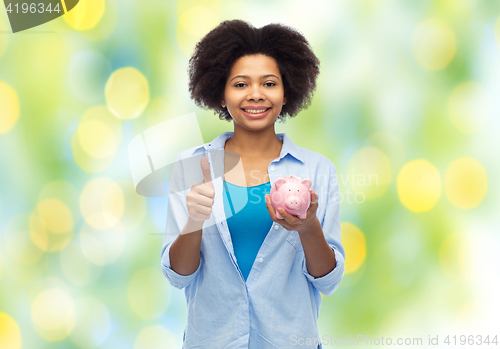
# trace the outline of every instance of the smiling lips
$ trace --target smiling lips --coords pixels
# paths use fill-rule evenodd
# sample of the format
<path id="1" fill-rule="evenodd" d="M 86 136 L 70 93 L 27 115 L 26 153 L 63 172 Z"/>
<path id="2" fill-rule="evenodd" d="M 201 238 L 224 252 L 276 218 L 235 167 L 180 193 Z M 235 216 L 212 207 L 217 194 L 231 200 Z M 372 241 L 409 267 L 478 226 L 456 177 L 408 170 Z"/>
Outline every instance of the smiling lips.
<path id="1" fill-rule="evenodd" d="M 262 106 L 251 106 L 242 108 L 241 109 L 245 115 L 251 118 L 259 118 L 263 117 L 268 114 L 269 110 L 271 109 L 270 107 Z"/>

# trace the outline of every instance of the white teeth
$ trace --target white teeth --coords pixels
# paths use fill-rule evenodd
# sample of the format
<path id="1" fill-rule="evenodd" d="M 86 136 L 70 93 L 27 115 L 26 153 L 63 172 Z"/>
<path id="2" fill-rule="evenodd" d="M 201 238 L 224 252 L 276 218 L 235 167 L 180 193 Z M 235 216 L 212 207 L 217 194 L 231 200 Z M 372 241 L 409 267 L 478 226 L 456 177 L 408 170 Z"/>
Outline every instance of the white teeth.
<path id="1" fill-rule="evenodd" d="M 252 109 L 245 109 L 244 108 L 245 112 L 252 114 L 257 114 L 265 112 L 267 109 L 254 110 Z"/>

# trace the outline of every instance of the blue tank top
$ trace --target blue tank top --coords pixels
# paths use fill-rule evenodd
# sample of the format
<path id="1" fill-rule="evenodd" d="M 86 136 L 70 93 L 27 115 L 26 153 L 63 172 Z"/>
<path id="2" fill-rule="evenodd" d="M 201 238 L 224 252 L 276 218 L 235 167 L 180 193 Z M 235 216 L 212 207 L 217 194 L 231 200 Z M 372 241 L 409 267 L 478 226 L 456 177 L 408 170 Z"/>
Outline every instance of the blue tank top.
<path id="1" fill-rule="evenodd" d="M 246 281 L 254 262 L 258 252 L 273 223 L 266 206 L 265 199 L 265 195 L 270 193 L 271 185 L 269 181 L 257 186 L 245 187 L 232 184 L 224 180 L 223 191 L 224 208 L 227 219 L 227 223 L 232 241 L 237 263 Z M 246 197 L 244 191 L 247 191 Z"/>

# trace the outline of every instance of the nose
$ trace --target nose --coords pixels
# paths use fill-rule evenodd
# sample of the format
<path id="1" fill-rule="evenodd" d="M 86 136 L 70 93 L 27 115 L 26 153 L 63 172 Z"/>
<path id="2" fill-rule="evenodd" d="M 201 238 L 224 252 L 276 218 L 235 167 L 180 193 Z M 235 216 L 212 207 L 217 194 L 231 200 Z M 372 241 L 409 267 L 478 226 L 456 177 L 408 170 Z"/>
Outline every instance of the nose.
<path id="1" fill-rule="evenodd" d="M 300 204 L 299 197 L 295 196 L 291 196 L 286 199 L 286 204 L 287 208 L 291 209 L 295 209 L 299 208 Z"/>
<path id="2" fill-rule="evenodd" d="M 247 97 L 247 100 L 252 100 L 256 101 L 265 100 L 266 98 L 261 88 L 261 86 L 257 85 L 252 85 L 252 87 L 251 87 Z"/>

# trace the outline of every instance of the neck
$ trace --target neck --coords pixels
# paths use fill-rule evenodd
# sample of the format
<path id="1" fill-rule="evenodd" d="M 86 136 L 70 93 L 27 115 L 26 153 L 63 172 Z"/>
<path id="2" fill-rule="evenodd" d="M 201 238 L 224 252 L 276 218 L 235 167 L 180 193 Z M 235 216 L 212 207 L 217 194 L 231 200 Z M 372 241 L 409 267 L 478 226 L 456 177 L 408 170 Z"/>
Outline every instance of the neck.
<path id="1" fill-rule="evenodd" d="M 275 133 L 274 124 L 266 129 L 258 131 L 252 131 L 241 127 L 234 123 L 234 131 L 232 137 L 226 142 L 225 149 L 237 152 L 240 156 L 247 157 L 256 157 L 260 158 L 265 157 L 275 157 L 281 153 L 282 143 Z"/>

